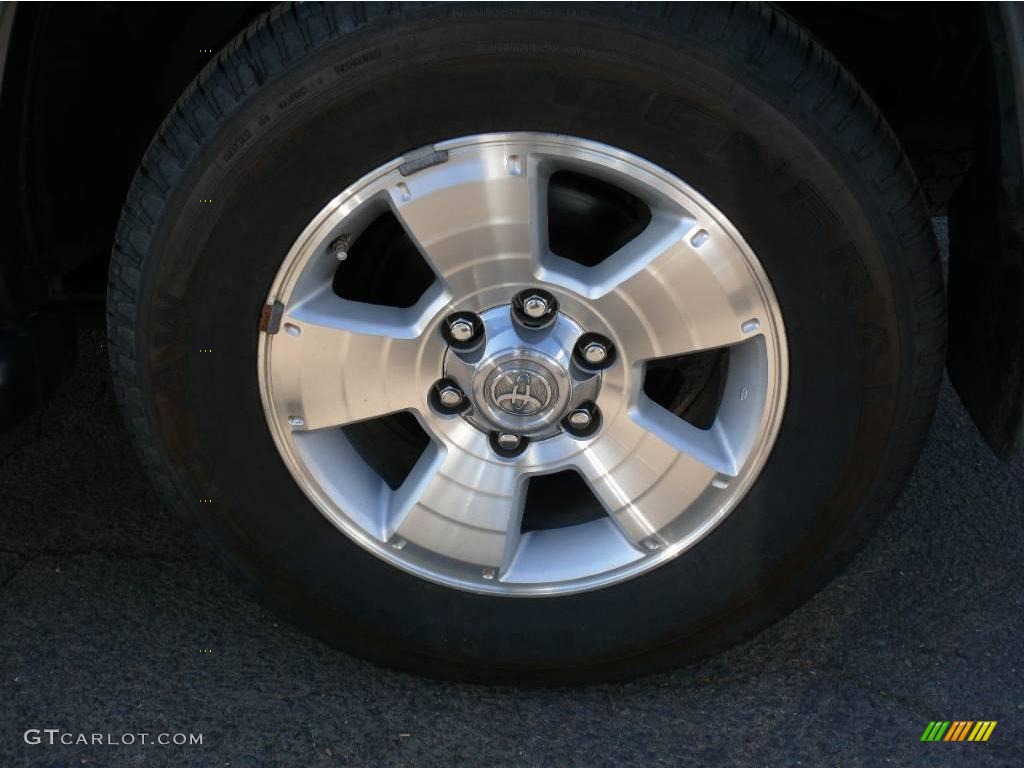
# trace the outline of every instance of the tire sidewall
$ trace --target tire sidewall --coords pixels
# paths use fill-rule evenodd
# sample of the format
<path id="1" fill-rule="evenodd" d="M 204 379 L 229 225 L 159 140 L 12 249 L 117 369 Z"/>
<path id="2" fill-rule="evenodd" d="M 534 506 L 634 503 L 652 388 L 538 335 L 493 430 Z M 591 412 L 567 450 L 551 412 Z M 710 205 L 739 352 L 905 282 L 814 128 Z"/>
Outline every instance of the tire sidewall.
<path id="1" fill-rule="evenodd" d="M 395 664 L 424 659 L 459 670 L 487 668 L 527 675 L 547 670 L 640 663 L 666 649 L 691 656 L 774 617 L 782 596 L 811 591 L 812 575 L 844 547 L 844 534 L 879 513 L 868 503 L 908 395 L 903 373 L 911 363 L 904 276 L 882 211 L 875 210 L 870 188 L 848 158 L 831 149 L 797 102 L 784 106 L 740 64 L 704 50 L 699 42 L 625 33 L 616 21 L 425 15 L 412 22 L 384 23 L 321 47 L 245 100 L 198 150 L 168 199 L 148 247 L 136 339 L 159 447 L 173 473 L 181 500 L 271 596 L 321 635 Z M 758 255 L 779 299 L 789 343 L 790 389 L 780 435 L 761 476 L 738 507 L 696 547 L 650 573 L 599 591 L 558 598 L 502 599 L 446 589 L 406 574 L 371 555 L 336 530 L 301 493 L 276 451 L 263 414 L 257 379 L 258 318 L 277 269 L 299 233 L 327 202 L 368 171 L 412 149 L 459 135 L 518 130 L 563 133 L 606 143 L 635 153 L 681 177 L 726 214 Z"/>

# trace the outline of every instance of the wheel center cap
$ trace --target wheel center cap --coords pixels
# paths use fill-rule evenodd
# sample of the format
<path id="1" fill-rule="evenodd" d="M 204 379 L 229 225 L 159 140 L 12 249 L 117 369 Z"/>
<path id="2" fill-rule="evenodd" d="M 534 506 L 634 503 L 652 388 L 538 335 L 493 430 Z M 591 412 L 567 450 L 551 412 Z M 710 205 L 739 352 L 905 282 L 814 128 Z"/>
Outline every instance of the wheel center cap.
<path id="1" fill-rule="evenodd" d="M 500 366 L 492 372 L 485 385 L 485 396 L 492 405 L 513 416 L 533 416 L 547 409 L 558 396 L 558 387 L 554 377 L 541 366 L 532 361 L 523 359 L 514 359 Z"/>
<path id="2" fill-rule="evenodd" d="M 572 383 L 568 370 L 556 359 L 538 350 L 520 347 L 501 351 L 477 364 L 473 377 L 473 400 L 476 407 L 476 415 L 494 427 L 524 435 L 537 436 L 557 429 L 557 422 L 563 415 L 572 390 Z"/>
<path id="3" fill-rule="evenodd" d="M 553 436 L 561 432 L 560 422 L 573 405 L 583 400 L 595 400 L 600 384 L 600 376 L 580 377 L 572 373 L 571 350 L 584 330 L 566 315 L 558 315 L 551 327 L 537 331 L 520 328 L 511 319 L 509 307 L 505 305 L 485 311 L 479 315 L 486 329 L 486 342 L 482 349 L 462 355 L 449 350 L 444 363 L 445 375 L 455 380 L 468 396 L 470 407 L 461 415 L 470 423 L 485 432 L 509 432 L 536 440 Z"/>

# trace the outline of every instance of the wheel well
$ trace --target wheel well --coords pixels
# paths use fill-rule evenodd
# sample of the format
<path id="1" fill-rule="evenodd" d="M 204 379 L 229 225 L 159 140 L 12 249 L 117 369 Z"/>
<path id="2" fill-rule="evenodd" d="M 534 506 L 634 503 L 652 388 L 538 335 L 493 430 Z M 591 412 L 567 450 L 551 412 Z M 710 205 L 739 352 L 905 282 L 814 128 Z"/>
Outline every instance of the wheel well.
<path id="1" fill-rule="evenodd" d="M 22 312 L 54 294 L 99 299 L 105 290 L 106 270 L 113 234 L 130 182 L 151 138 L 183 90 L 220 48 L 267 7 L 268 3 L 34 4 L 17 4 L 0 99 L 0 166 L 18 172 L 1 174 L 0 199 L 10 224 L 0 236 L 0 260 L 4 279 Z"/>
<path id="2" fill-rule="evenodd" d="M 115 225 L 132 175 L 155 131 L 184 88 L 225 43 L 270 5 L 265 3 L 85 4 L 18 4 L 0 103 L 0 143 L 3 167 L 18 169 L 0 181 L 0 204 L 17 213 L 15 226 L 0 235 L 0 262 L 4 283 L 20 297 L 60 294 L 72 298 L 101 299 L 105 288 L 105 271 Z M 927 8 L 906 4 L 811 3 L 781 5 L 782 9 L 811 31 L 853 72 L 892 124 L 926 188 L 934 211 L 942 211 L 968 168 L 983 127 L 973 124 L 984 112 L 968 108 L 985 69 L 979 65 L 985 32 L 980 4 L 944 4 Z"/>
<path id="3" fill-rule="evenodd" d="M 986 31 L 983 4 L 945 4 L 927 7 L 905 3 L 783 3 L 783 9 L 811 32 L 849 69 L 876 103 L 892 127 L 908 155 L 926 193 L 933 213 L 944 213 L 952 195 L 970 168 L 979 136 L 985 128 L 977 122 L 988 114 L 977 107 L 980 86 L 991 76 L 987 68 Z"/>

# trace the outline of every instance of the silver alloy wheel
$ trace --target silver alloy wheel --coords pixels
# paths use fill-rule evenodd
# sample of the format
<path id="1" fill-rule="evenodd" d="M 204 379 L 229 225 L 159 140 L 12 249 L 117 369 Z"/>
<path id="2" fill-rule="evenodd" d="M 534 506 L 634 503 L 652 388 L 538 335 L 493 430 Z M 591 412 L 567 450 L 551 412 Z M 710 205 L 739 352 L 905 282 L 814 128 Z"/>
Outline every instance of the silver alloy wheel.
<path id="1" fill-rule="evenodd" d="M 652 569 L 693 546 L 736 507 L 763 467 L 779 429 L 787 387 L 786 345 L 781 314 L 767 277 L 749 246 L 721 212 L 675 175 L 630 153 L 589 140 L 554 134 L 510 133 L 471 136 L 447 141 L 390 161 L 350 186 L 316 214 L 285 258 L 268 295 L 274 324 L 259 341 L 259 383 L 266 416 L 280 454 L 299 486 L 331 523 L 369 551 L 399 568 L 446 586 L 499 595 L 558 595 L 603 587 Z M 552 253 L 548 245 L 547 182 L 560 169 L 586 174 L 628 191 L 649 207 L 652 219 L 641 233 L 591 268 Z M 346 245 L 387 210 L 395 215 L 436 274 L 433 283 L 413 306 L 403 309 L 341 299 L 332 289 L 339 237 Z M 725 347 L 729 349 L 728 369 L 716 417 L 709 429 L 699 429 L 651 400 L 643 391 L 645 365 L 655 359 Z M 395 490 L 362 458 L 339 427 L 404 411 L 413 414 L 430 441 L 406 479 Z M 580 473 L 608 516 L 560 528 L 520 532 L 527 479 L 566 470 Z M 557 317 L 547 330 L 524 329 L 509 319 L 513 297 L 531 288 L 544 290 L 557 301 Z M 485 351 L 459 352 L 446 344 L 441 325 L 454 312 L 473 313 L 483 324 Z M 610 339 L 617 357 L 600 373 L 581 371 L 572 360 L 573 344 L 584 331 Z M 446 375 L 457 382 L 470 403 L 462 413 L 442 412 L 431 404 L 430 391 Z M 593 401 L 601 418 L 596 433 L 573 437 L 558 424 L 584 400 Z M 495 452 L 492 429 L 512 433 L 521 422 L 528 441 L 520 454 L 510 457 Z M 519 403 L 531 411 L 517 422 Z"/>

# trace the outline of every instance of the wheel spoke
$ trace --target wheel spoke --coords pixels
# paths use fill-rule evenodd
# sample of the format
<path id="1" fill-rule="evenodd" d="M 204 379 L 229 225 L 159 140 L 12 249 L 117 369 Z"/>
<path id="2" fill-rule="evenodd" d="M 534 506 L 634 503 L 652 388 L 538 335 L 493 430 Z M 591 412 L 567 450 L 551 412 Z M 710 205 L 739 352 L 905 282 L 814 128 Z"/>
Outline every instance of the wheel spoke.
<path id="1" fill-rule="evenodd" d="M 717 230 L 714 238 L 687 219 L 659 213 L 644 232 L 595 269 L 597 273 L 589 284 L 601 292 L 594 303 L 607 321 L 620 332 L 620 342 L 633 361 L 676 355 L 735 344 L 757 334 L 768 315 L 755 279 L 733 242 L 724 231 Z"/>
<path id="2" fill-rule="evenodd" d="M 333 295 L 329 286 L 285 312 L 281 330 L 273 339 L 274 349 L 273 385 L 275 398 L 284 405 L 290 429 L 311 430 L 344 425 L 420 406 L 426 395 L 419 384 L 416 373 L 422 342 L 416 335 L 418 328 L 409 324 L 407 314 L 392 308 L 346 302 Z"/>
<path id="3" fill-rule="evenodd" d="M 533 279 L 538 238 L 539 177 L 528 157 L 518 157 L 512 162 L 503 146 L 493 146 L 472 155 L 453 152 L 448 161 L 415 173 L 390 191 L 393 210 L 434 270 L 455 295 L 469 295 L 482 288 L 510 283 L 524 283 Z"/>
<path id="4" fill-rule="evenodd" d="M 594 442 L 590 448 L 576 457 L 575 465 L 616 524 L 635 546 L 641 547 L 699 497 L 716 477 L 716 469 L 695 455 L 701 450 L 691 447 L 692 453 L 678 447 L 624 416 L 607 425 L 601 439 Z"/>
<path id="5" fill-rule="evenodd" d="M 389 528 L 395 536 L 442 555 L 464 562 L 492 568 L 499 573 L 512 559 L 518 542 L 526 486 L 516 465 L 503 462 L 484 462 L 464 450 L 468 445 L 478 450 L 486 450 L 485 439 L 466 424 L 464 446 L 441 448 L 433 445 L 419 461 L 395 496 L 392 505 Z"/>
<path id="6" fill-rule="evenodd" d="M 542 583 L 556 581 L 568 581 L 590 575 L 598 562 L 606 569 L 621 567 L 642 558 L 642 554 L 620 527 L 608 517 L 571 527 L 532 531 L 524 534 L 512 561 L 502 573 L 502 581 L 506 583 Z"/>

